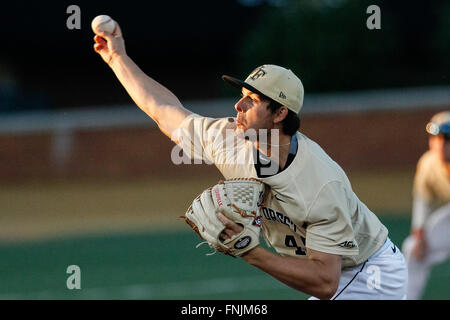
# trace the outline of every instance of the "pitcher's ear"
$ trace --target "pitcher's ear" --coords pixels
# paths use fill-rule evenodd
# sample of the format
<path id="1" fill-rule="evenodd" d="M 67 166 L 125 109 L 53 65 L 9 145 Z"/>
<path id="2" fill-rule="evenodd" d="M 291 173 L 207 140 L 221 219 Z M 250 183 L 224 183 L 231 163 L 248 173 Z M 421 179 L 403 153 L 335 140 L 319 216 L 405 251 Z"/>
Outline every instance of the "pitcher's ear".
<path id="1" fill-rule="evenodd" d="M 281 106 L 276 112 L 275 114 L 274 123 L 279 123 L 283 121 L 286 117 L 288 115 L 288 111 L 289 111 L 285 106 Z"/>

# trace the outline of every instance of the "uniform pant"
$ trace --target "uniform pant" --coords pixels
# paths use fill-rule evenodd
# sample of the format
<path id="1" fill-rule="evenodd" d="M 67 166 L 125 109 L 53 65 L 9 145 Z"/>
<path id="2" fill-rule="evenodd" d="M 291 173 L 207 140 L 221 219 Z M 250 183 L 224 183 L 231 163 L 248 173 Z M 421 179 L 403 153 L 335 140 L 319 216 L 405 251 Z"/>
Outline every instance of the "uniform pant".
<path id="1" fill-rule="evenodd" d="M 408 276 L 405 260 L 403 255 L 393 242 L 388 238 L 383 246 L 376 252 L 365 262 L 354 267 L 342 269 L 338 289 L 331 300 L 402 300 L 406 299 L 406 295 Z M 314 296 L 309 300 L 318 300 Z"/>
<path id="2" fill-rule="evenodd" d="M 417 300 L 421 298 L 431 270 L 432 266 L 440 263 L 446 260 L 450 255 L 450 204 L 447 204 L 431 214 L 424 227 L 425 238 L 427 245 L 427 250 L 423 259 L 417 260 L 411 253 L 415 245 L 416 240 L 413 236 L 409 236 L 403 243 L 402 250 L 406 258 L 409 274 L 409 282 L 407 294 L 407 299 L 412 300 Z"/>

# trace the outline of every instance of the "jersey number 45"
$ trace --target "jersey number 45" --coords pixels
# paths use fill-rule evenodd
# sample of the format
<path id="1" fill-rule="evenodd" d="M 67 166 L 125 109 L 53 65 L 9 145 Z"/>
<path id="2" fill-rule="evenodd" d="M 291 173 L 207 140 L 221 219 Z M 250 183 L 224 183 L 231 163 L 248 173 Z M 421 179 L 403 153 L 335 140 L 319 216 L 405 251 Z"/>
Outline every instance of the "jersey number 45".
<path id="1" fill-rule="evenodd" d="M 298 246 L 297 242 L 294 236 L 292 235 L 286 235 L 285 240 L 285 245 L 288 247 L 297 249 L 295 250 L 295 254 L 297 255 L 306 255 L 306 253 L 302 247 Z M 306 242 L 306 239 L 302 237 L 300 237 L 302 241 L 304 246 L 305 246 Z"/>

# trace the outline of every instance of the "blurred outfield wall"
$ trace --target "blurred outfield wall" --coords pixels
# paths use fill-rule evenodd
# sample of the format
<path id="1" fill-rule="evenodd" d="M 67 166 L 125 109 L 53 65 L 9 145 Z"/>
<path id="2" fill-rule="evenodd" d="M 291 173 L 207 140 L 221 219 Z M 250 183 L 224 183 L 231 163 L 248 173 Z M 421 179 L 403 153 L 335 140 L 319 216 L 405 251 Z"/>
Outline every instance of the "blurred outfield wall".
<path id="1" fill-rule="evenodd" d="M 12 182 L 53 178 L 113 178 L 195 176 L 200 173 L 215 172 L 215 167 L 204 165 L 174 165 L 171 161 L 170 154 L 174 144 L 156 128 L 156 124 L 134 105 L 90 109 L 8 114 L 0 114 L 0 179 L 4 182 Z M 302 122 L 301 131 L 321 145 L 330 156 L 346 170 L 376 170 L 414 167 L 419 157 L 427 148 L 427 138 L 424 128 L 431 116 L 438 111 L 450 109 L 450 87 L 434 87 L 430 88 L 412 88 L 357 92 L 307 95 L 301 114 Z M 199 114 L 215 117 L 235 116 L 234 99 L 183 103 L 187 108 Z"/>

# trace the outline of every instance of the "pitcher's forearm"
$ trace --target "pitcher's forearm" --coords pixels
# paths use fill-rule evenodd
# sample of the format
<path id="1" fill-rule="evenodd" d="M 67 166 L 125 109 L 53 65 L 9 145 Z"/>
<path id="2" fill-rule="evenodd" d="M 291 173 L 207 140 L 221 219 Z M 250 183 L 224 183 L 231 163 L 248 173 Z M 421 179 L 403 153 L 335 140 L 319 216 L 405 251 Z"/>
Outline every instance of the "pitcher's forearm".
<path id="1" fill-rule="evenodd" d="M 178 127 L 181 122 L 191 112 L 184 108 L 178 98 L 169 90 L 147 75 L 127 56 L 116 56 L 109 65 L 119 80 L 133 100 L 138 106 L 141 109 L 156 122 L 164 133 L 169 134 Z"/>
<path id="2" fill-rule="evenodd" d="M 333 277 L 333 272 L 328 272 L 328 270 L 321 261 L 313 260 L 304 257 L 300 258 L 288 257 L 282 257 L 266 250 L 260 247 L 257 247 L 241 257 L 246 261 L 246 262 L 269 274 L 280 281 L 293 288 L 321 299 L 330 299 L 336 291 L 338 283 L 339 275 Z M 338 280 L 333 282 L 333 278 Z"/>

